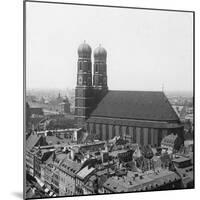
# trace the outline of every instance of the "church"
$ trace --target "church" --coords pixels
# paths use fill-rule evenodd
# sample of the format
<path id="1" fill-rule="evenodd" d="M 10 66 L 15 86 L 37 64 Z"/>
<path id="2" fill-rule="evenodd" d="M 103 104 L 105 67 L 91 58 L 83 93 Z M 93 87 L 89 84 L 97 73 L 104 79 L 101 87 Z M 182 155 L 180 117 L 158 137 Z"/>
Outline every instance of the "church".
<path id="1" fill-rule="evenodd" d="M 94 136 L 101 140 L 109 140 L 116 136 L 120 136 L 134 143 L 141 145 L 150 145 L 155 147 L 160 145 L 163 138 L 171 133 L 176 134 L 183 140 L 183 128 L 178 117 L 164 93 L 160 91 L 155 92 L 153 91 L 126 91 L 108 90 L 107 79 L 107 51 L 100 45 L 93 52 L 94 59 L 93 68 L 93 76 L 92 73 L 92 60 L 91 62 L 92 51 L 91 47 L 85 42 L 78 47 L 77 76 L 77 83 L 75 91 L 75 112 L 76 124 L 78 128 L 84 128 L 89 134 Z"/>

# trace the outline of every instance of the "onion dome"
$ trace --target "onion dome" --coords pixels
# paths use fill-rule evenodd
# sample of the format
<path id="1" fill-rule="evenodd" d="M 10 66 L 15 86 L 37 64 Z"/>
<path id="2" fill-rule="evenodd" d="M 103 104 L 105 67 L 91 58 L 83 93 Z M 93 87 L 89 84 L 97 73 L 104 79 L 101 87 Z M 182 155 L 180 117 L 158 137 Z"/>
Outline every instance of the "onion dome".
<path id="1" fill-rule="evenodd" d="M 105 51 L 105 47 L 104 49 L 100 44 L 99 47 L 97 47 L 94 51 L 94 56 L 95 60 L 106 60 L 107 54 L 106 49 Z"/>
<path id="2" fill-rule="evenodd" d="M 78 56 L 81 57 L 86 58 L 90 58 L 91 56 L 92 49 L 91 48 L 84 40 L 84 44 L 83 42 L 78 48 Z"/>

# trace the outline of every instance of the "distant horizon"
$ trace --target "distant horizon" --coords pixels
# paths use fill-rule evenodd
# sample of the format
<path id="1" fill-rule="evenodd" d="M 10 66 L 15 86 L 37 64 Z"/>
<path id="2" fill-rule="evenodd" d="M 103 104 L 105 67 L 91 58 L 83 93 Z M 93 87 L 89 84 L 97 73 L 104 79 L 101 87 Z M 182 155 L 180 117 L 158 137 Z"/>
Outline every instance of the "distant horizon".
<path id="1" fill-rule="evenodd" d="M 75 90 L 75 86 L 74 88 L 65 87 L 67 88 L 26 88 L 26 92 L 33 90 L 38 91 L 62 91 L 62 92 L 66 90 Z M 194 95 L 194 90 L 191 91 L 187 90 L 178 90 L 180 91 L 174 90 L 163 90 L 164 93 L 192 93 L 190 94 Z M 162 90 L 124 90 L 110 89 L 108 86 L 108 92 L 109 90 L 116 91 L 147 91 L 151 92 L 149 91 L 156 92 L 162 92 Z"/>

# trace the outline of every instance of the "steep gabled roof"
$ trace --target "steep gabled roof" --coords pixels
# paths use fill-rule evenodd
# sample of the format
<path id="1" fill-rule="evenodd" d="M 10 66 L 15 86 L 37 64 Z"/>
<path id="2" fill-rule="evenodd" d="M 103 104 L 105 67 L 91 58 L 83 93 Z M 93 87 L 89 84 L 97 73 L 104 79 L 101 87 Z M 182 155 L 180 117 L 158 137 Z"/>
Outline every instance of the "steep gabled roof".
<path id="1" fill-rule="evenodd" d="M 141 91 L 108 91 L 108 92 L 99 103 L 93 111 L 89 117 L 100 117 L 115 118 L 132 119 L 138 120 L 161 121 L 174 121 L 178 122 L 179 119 L 163 92 Z"/>
<path id="2" fill-rule="evenodd" d="M 91 174 L 93 174 L 91 173 L 95 171 L 95 168 L 91 167 L 90 168 L 87 166 L 85 167 L 78 172 L 77 175 L 78 177 L 84 180 L 85 179 Z"/>
<path id="3" fill-rule="evenodd" d="M 177 138 L 178 138 L 178 135 L 174 135 L 173 133 L 171 134 L 166 136 L 162 139 L 161 144 L 166 145 L 172 146 L 173 147 Z"/>
<path id="4" fill-rule="evenodd" d="M 37 135 L 35 134 L 31 134 L 26 141 L 26 149 L 29 150 L 33 148 L 33 147 L 38 145 L 40 140 L 41 140 L 42 136 Z"/>
<path id="5" fill-rule="evenodd" d="M 33 114 L 40 115 L 44 115 L 43 110 L 41 107 L 31 107 L 30 110 L 31 116 Z"/>
<path id="6" fill-rule="evenodd" d="M 71 160 L 67 159 L 65 159 L 63 163 L 60 165 L 60 169 L 61 169 L 67 173 L 71 173 L 69 174 L 74 175 L 81 169 L 81 164 Z"/>

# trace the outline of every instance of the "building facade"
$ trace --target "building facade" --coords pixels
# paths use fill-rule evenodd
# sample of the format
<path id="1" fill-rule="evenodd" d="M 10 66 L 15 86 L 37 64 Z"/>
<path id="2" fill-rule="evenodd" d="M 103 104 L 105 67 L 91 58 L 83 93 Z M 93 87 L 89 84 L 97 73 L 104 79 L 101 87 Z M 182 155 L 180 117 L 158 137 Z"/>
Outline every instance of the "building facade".
<path id="1" fill-rule="evenodd" d="M 173 109 L 167 98 L 163 92 L 141 91 L 112 91 L 108 90 L 107 81 L 107 52 L 103 47 L 99 46 L 94 51 L 93 80 L 93 84 L 92 82 L 91 55 L 92 51 L 90 46 L 84 42 L 84 43 L 79 46 L 78 51 L 78 65 L 77 82 L 75 98 L 76 99 L 75 106 L 75 114 L 78 128 L 84 127 L 91 135 L 95 135 L 99 140 L 109 140 L 116 136 L 121 136 L 124 138 L 128 138 L 131 142 L 143 145 L 160 146 L 162 138 L 172 133 L 179 135 L 183 139 L 183 127 L 180 123 L 179 118 Z"/>
<path id="2" fill-rule="evenodd" d="M 82 165 L 74 161 L 67 159 L 69 160 L 65 160 L 59 167 L 60 178 L 59 191 L 59 196 L 68 196 L 75 195 L 76 189 L 75 187 L 76 183 L 76 175 L 79 170 L 80 170 L 81 166 Z"/>
<path id="3" fill-rule="evenodd" d="M 84 42 L 84 43 L 79 46 L 78 51 L 78 60 L 77 67 L 78 65 L 77 81 L 77 85 L 75 91 L 75 111 L 77 126 L 80 127 L 84 127 L 85 125 L 85 121 L 91 112 L 92 111 L 93 99 L 92 79 L 92 70 L 91 53 L 92 51 L 90 46 Z"/>

